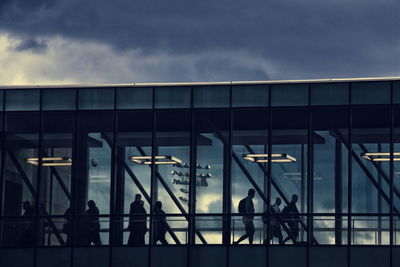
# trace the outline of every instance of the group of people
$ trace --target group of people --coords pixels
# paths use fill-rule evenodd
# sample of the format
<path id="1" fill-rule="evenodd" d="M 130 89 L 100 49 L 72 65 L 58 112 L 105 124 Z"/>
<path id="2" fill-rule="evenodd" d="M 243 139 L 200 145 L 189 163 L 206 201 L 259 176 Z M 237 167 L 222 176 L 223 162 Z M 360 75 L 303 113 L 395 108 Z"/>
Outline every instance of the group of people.
<path id="1" fill-rule="evenodd" d="M 298 242 L 300 218 L 296 204 L 298 200 L 298 196 L 294 194 L 291 199 L 291 202 L 281 210 L 281 198 L 277 197 L 274 204 L 264 211 L 262 215 L 265 230 L 268 234 L 264 241 L 264 244 L 270 243 L 273 238 L 277 238 L 280 245 L 284 244 L 291 239 L 294 244 Z M 129 231 L 128 246 L 141 245 L 145 245 L 145 236 L 148 230 L 147 225 L 147 213 L 144 207 L 144 202 L 140 194 L 136 194 L 135 199 L 130 205 L 128 231 Z M 89 200 L 87 203 L 88 208 L 82 218 L 76 226 L 79 227 L 79 238 L 84 245 L 101 245 L 100 230 L 100 213 L 95 201 Z M 253 200 L 255 193 L 255 189 L 249 189 L 247 197 L 243 198 L 239 203 L 238 209 L 240 214 L 242 214 L 242 219 L 245 229 L 245 234 L 233 243 L 238 244 L 247 238 L 252 245 L 255 231 L 254 222 L 254 214 L 255 212 Z M 152 225 L 153 229 L 152 235 L 152 244 L 159 242 L 164 245 L 168 244 L 165 236 L 168 229 L 168 225 L 166 221 L 166 215 L 162 208 L 162 203 L 158 201 L 154 204 Z M 35 239 L 35 224 L 31 218 L 24 227 L 21 237 L 21 244 L 28 245 L 32 244 Z M 66 245 L 71 245 L 73 224 L 72 217 L 72 210 L 70 206 L 64 214 L 65 220 L 62 230 L 67 236 Z M 25 201 L 23 205 L 24 212 L 23 216 L 27 218 L 33 216 L 34 210 L 29 201 Z M 283 240 L 282 230 L 282 226 L 287 233 L 287 237 Z"/>
<path id="2" fill-rule="evenodd" d="M 274 204 L 264 211 L 262 215 L 262 218 L 264 225 L 265 232 L 268 233 L 266 238 L 264 240 L 264 244 L 268 244 L 274 238 L 278 239 L 279 244 L 284 244 L 291 239 L 294 245 L 298 242 L 300 219 L 299 212 L 296 205 L 298 198 L 297 194 L 293 194 L 290 203 L 281 210 L 280 206 L 282 202 L 281 198 L 277 197 Z M 255 189 L 249 189 L 248 196 L 242 199 L 239 203 L 238 210 L 241 215 L 242 213 L 242 219 L 245 229 L 245 234 L 240 237 L 234 244 L 238 244 L 247 238 L 252 245 L 255 231 L 254 222 L 254 214 L 255 212 L 253 200 L 255 193 Z M 286 229 L 287 237 L 283 239 L 282 228 Z"/>
<path id="3" fill-rule="evenodd" d="M 129 222 L 128 229 L 130 232 L 128 242 L 128 246 L 135 245 L 145 245 L 145 235 L 147 231 L 147 222 L 146 211 L 144 207 L 144 203 L 140 194 L 135 194 L 135 201 L 131 203 L 130 207 L 129 218 Z M 168 244 L 165 237 L 167 230 L 167 225 L 165 212 L 162 209 L 162 201 L 158 201 L 154 204 L 153 211 L 154 214 L 153 219 L 153 227 L 154 231 L 152 236 L 153 244 L 155 244 L 159 241 L 164 245 Z"/>
<path id="4" fill-rule="evenodd" d="M 147 213 L 144 207 L 144 203 L 140 194 L 136 194 L 135 199 L 130 205 L 128 230 L 130 232 L 128 240 L 128 246 L 139 245 L 145 245 L 145 235 L 148 230 L 147 227 Z M 82 217 L 82 221 L 77 225 L 80 229 L 80 233 L 84 234 L 78 237 L 84 245 L 100 245 L 102 244 L 100 236 L 100 222 L 99 218 L 100 213 L 98 208 L 93 200 L 89 200 L 87 204 L 88 208 L 85 212 L 85 216 Z M 154 211 L 153 223 L 154 231 L 152 237 L 154 245 L 159 241 L 164 245 L 169 243 L 165 240 L 165 236 L 167 229 L 166 217 L 165 213 L 162 209 L 162 202 L 158 201 L 154 204 L 153 213 Z M 65 220 L 62 231 L 67 235 L 66 245 L 71 245 L 72 235 L 72 211 L 69 207 L 64 214 Z"/>

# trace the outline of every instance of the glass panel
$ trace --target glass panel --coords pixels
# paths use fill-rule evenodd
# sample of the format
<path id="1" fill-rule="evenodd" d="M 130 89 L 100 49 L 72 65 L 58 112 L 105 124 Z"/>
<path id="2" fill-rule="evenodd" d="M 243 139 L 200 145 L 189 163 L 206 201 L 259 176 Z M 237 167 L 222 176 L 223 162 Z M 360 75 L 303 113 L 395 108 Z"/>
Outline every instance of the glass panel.
<path id="1" fill-rule="evenodd" d="M 191 115 L 190 111 L 181 111 L 161 111 L 156 113 L 156 138 L 155 142 L 157 146 L 155 153 L 158 156 L 166 157 L 168 164 L 160 164 L 164 159 L 155 162 L 155 173 L 154 182 L 157 192 L 153 201 L 161 201 L 162 209 L 156 207 L 156 202 L 154 202 L 153 213 L 163 213 L 161 212 L 171 213 L 186 214 L 189 210 L 188 206 L 189 198 L 190 156 L 190 143 Z M 196 180 L 206 183 L 212 177 L 207 176 L 208 170 L 197 168 L 196 173 Z M 169 223 L 171 227 L 176 228 L 182 223 L 171 221 Z M 186 235 L 180 234 L 179 238 L 181 243 L 186 243 Z M 179 123 L 175 123 L 177 118 L 179 118 Z M 176 235 L 179 233 L 172 233 Z"/>
<path id="2" fill-rule="evenodd" d="M 349 104 L 349 87 L 348 83 L 325 83 L 323 84 L 311 84 L 311 105 L 345 105 Z"/>
<path id="3" fill-rule="evenodd" d="M 43 133 L 42 146 L 43 160 L 41 172 L 41 184 L 40 197 L 41 207 L 50 215 L 66 215 L 70 211 L 72 180 L 72 174 L 71 172 L 73 159 L 72 156 L 74 122 L 75 114 L 68 112 L 55 112 L 51 113 L 43 113 L 42 121 L 43 127 Z M 55 218 L 51 221 L 58 222 L 58 230 L 53 223 L 47 223 L 44 220 L 42 227 L 44 227 L 42 242 L 46 245 L 60 245 L 67 241 L 67 235 L 63 236 L 63 241 L 61 241 L 59 235 L 64 223 L 64 218 Z"/>
<path id="4" fill-rule="evenodd" d="M 126 247 L 113 247 L 112 250 L 112 266 L 119 267 L 139 267 L 148 266 L 148 255 L 149 251 L 148 247 L 135 247 L 134 249 Z"/>
<path id="5" fill-rule="evenodd" d="M 272 173 L 271 208 L 275 214 L 283 212 L 285 205 L 290 205 L 290 213 L 307 213 L 307 180 L 308 172 L 307 168 L 308 132 L 308 120 L 309 112 L 305 109 L 277 109 L 272 111 L 272 134 L 271 138 L 272 142 L 271 167 Z M 282 232 L 284 240 L 292 244 L 294 238 L 298 242 L 305 242 L 307 236 L 305 227 L 307 218 L 302 218 L 297 216 L 296 221 L 292 226 L 292 230 L 296 233 L 291 239 L 288 229 L 280 226 L 284 226 L 278 224 L 274 214 L 270 214 L 272 227 L 276 228 L 271 236 L 275 237 L 279 237 L 279 233 Z M 314 144 L 322 141 L 317 136 L 313 136 Z"/>
<path id="6" fill-rule="evenodd" d="M 333 245 L 335 244 L 340 245 L 347 244 L 348 232 L 348 220 L 347 216 L 343 216 L 337 215 L 336 216 L 332 215 L 333 216 L 313 216 L 313 233 L 316 240 L 318 241 L 318 245 Z"/>
<path id="7" fill-rule="evenodd" d="M 400 81 L 394 81 L 393 84 L 393 103 L 396 104 L 400 103 Z"/>
<path id="8" fill-rule="evenodd" d="M 118 113 L 118 147 L 117 166 L 116 180 L 117 188 L 123 192 L 117 193 L 116 213 L 130 214 L 131 218 L 131 222 L 125 220 L 125 226 L 119 225 L 115 230 L 116 244 L 120 244 L 137 245 L 143 244 L 143 237 L 145 237 L 145 243 L 148 243 L 148 234 L 145 214 L 150 213 L 151 177 L 151 165 L 143 163 L 151 162 L 153 121 L 153 111 L 125 111 Z M 123 241 L 120 233 L 123 228 L 129 228 L 124 234 Z M 135 158 L 149 156 L 149 158 L 143 161 Z"/>
<path id="9" fill-rule="evenodd" d="M 34 257 L 34 249 L 1 249 L 0 252 L 0 266 L 15 267 L 33 267 L 35 262 Z"/>
<path id="10" fill-rule="evenodd" d="M 237 267 L 260 266 L 266 266 L 267 254 L 266 256 L 267 251 L 265 246 L 233 246 L 229 248 L 229 267 Z"/>
<path id="11" fill-rule="evenodd" d="M 271 106 L 304 106 L 308 105 L 308 84 L 285 84 L 281 85 L 271 85 Z"/>
<path id="12" fill-rule="evenodd" d="M 325 247 L 321 246 L 322 247 L 310 247 L 310 255 L 309 259 L 311 267 L 328 267 L 347 266 L 347 256 L 348 252 L 346 247 L 337 247 L 329 246 Z"/>
<path id="13" fill-rule="evenodd" d="M 39 110 L 40 106 L 40 91 L 38 90 L 20 90 L 15 89 L 11 90 L 6 90 L 6 111 L 12 111 L 33 110 Z"/>
<path id="14" fill-rule="evenodd" d="M 393 263 L 392 261 L 393 266 L 399 266 L 400 264 L 400 247 L 394 247 L 396 246 L 392 247 L 392 257 Z"/>
<path id="15" fill-rule="evenodd" d="M 268 219 L 258 215 L 249 214 L 245 216 L 231 216 L 231 243 L 236 244 L 263 244 L 268 241 L 266 241 L 268 228 L 267 223 Z M 260 213 L 263 211 L 256 211 L 256 213 Z M 260 204 L 257 201 L 256 204 Z"/>
<path id="16" fill-rule="evenodd" d="M 226 266 L 226 257 L 227 249 L 226 247 L 216 246 L 196 246 L 191 249 L 191 259 L 190 259 L 192 267 L 204 267 L 202 266 L 215 267 Z"/>
<path id="17" fill-rule="evenodd" d="M 191 103 L 191 87 L 156 87 L 155 90 L 155 108 L 189 108 Z"/>
<path id="18" fill-rule="evenodd" d="M 94 267 L 92 266 L 101 267 L 108 267 L 110 266 L 109 259 L 109 253 L 110 249 L 108 248 L 74 248 L 73 261 L 73 266 L 88 267 Z"/>
<path id="19" fill-rule="evenodd" d="M 3 227 L 2 244 L 14 244 L 14 246 L 33 246 L 36 242 L 36 230 L 37 225 L 34 217 L 36 213 L 38 178 L 38 154 L 39 132 L 39 113 L 33 112 L 27 113 L 9 113 L 6 117 L 6 154 L 4 171 L 3 212 L 3 216 L 22 216 L 16 223 L 10 223 L 5 227 Z"/>
<path id="20" fill-rule="evenodd" d="M 156 246 L 151 248 L 151 267 L 186 267 L 188 264 L 188 248 L 183 246 L 165 247 L 160 246 Z"/>
<path id="21" fill-rule="evenodd" d="M 213 216 L 196 216 L 195 220 L 197 233 L 196 232 L 195 243 L 198 244 L 222 244 L 223 240 L 224 234 L 226 234 L 224 225 L 227 223 L 226 219 L 222 216 Z"/>
<path id="22" fill-rule="evenodd" d="M 72 154 L 74 121 L 74 114 L 62 112 L 63 113 L 43 113 L 43 139 L 42 143 L 44 158 L 43 157 L 42 179 L 41 202 L 42 204 L 50 215 L 63 215 L 69 206 L 71 195 L 71 182 Z M 56 160 L 49 160 L 54 158 Z"/>
<path id="23" fill-rule="evenodd" d="M 114 89 L 112 88 L 92 88 L 88 89 L 79 89 L 79 109 L 84 109 L 88 110 L 93 109 L 113 109 L 114 107 Z"/>
<path id="24" fill-rule="evenodd" d="M 352 104 L 390 104 L 390 92 L 391 82 L 358 82 L 351 84 Z"/>
<path id="25" fill-rule="evenodd" d="M 42 90 L 42 109 L 45 110 L 75 110 L 76 108 L 76 90 L 74 89 L 59 89 L 53 88 L 55 89 L 48 89 Z"/>
<path id="26" fill-rule="evenodd" d="M 353 245 L 389 245 L 390 241 L 390 223 L 389 216 L 353 216 L 351 222 L 352 232 L 351 230 L 352 242 Z"/>
<path id="27" fill-rule="evenodd" d="M 228 146 L 229 113 L 226 110 L 212 111 L 201 110 L 203 111 L 197 111 L 195 115 L 195 129 L 197 140 L 197 159 L 196 166 L 202 169 L 206 169 L 211 175 L 210 179 L 205 182 L 200 181 L 196 187 L 196 213 L 218 213 L 222 212 L 222 197 L 223 181 L 226 177 L 227 174 L 224 165 L 224 161 L 228 155 Z"/>
<path id="28" fill-rule="evenodd" d="M 110 213 L 110 194 L 111 172 L 113 140 L 114 112 L 96 111 L 98 112 L 81 112 L 79 115 L 78 136 L 76 168 L 75 191 L 76 212 L 86 216 L 79 218 L 78 224 L 74 229 L 76 232 L 75 240 L 79 243 L 88 244 L 93 243 L 97 245 L 108 243 L 109 226 L 108 219 L 101 219 L 97 216 Z M 86 221 L 91 221 L 89 229 L 83 234 L 78 233 L 86 230 L 84 227 Z M 85 217 L 90 215 L 92 217 Z"/>
<path id="29" fill-rule="evenodd" d="M 398 216 L 400 213 L 400 166 L 399 155 L 396 154 L 392 157 L 394 158 L 393 165 L 393 212 L 395 215 L 393 218 L 393 241 L 395 245 L 400 245 L 400 217 Z M 394 153 L 400 153 L 400 107 L 396 106 L 393 109 L 393 147 Z"/>
<path id="30" fill-rule="evenodd" d="M 188 202 L 190 167 L 190 163 L 189 159 L 190 155 L 190 140 L 191 118 L 190 111 L 168 111 L 164 112 L 157 112 L 156 117 L 156 142 L 157 146 L 156 153 L 157 156 L 165 156 L 171 158 L 170 164 L 156 164 L 156 183 L 158 183 L 158 187 L 157 200 L 162 201 L 164 210 L 168 213 L 181 213 L 188 212 Z M 206 176 L 207 170 L 197 169 L 199 182 L 209 180 Z M 173 198 L 178 198 L 180 202 L 174 202 Z M 175 121 L 178 117 L 180 122 Z"/>
<path id="31" fill-rule="evenodd" d="M 36 266 L 45 267 L 55 267 L 53 266 L 62 267 L 70 267 L 71 263 L 70 264 L 71 254 L 71 249 L 67 248 L 38 248 L 37 251 L 36 262 Z"/>
<path id="32" fill-rule="evenodd" d="M 353 109 L 352 150 L 353 148 L 352 175 L 352 212 L 365 213 L 385 213 L 389 212 L 389 186 L 390 182 L 389 173 L 390 147 L 389 143 L 390 139 L 390 108 L 384 107 L 362 107 Z"/>
<path id="33" fill-rule="evenodd" d="M 307 266 L 307 248 L 298 246 L 287 247 L 271 246 L 269 249 L 269 265 L 267 266 L 274 267 L 290 267 L 294 266 L 299 267 L 303 267 Z"/>
<path id="34" fill-rule="evenodd" d="M 313 205 L 314 213 L 338 213 L 335 217 L 331 217 L 324 221 L 324 216 L 315 221 L 314 232 L 319 243 L 336 244 L 344 244 L 343 236 L 343 228 L 347 228 L 347 224 L 343 224 L 343 217 L 339 214 L 347 212 L 348 164 L 348 153 L 346 141 L 348 137 L 349 113 L 347 108 L 318 108 L 312 110 L 312 124 L 314 142 L 313 147 L 314 151 L 313 176 Z M 324 231 L 325 228 L 329 228 L 329 231 Z"/>
<path id="35" fill-rule="evenodd" d="M 386 266 L 390 266 L 390 247 L 384 247 L 380 248 L 378 247 L 350 247 L 350 267 L 365 267 Z"/>
<path id="36" fill-rule="evenodd" d="M 232 194 L 231 209 L 233 213 L 241 213 L 239 210 L 239 204 L 243 199 L 247 204 L 248 213 L 262 213 L 267 209 L 268 205 L 268 168 L 267 163 L 258 163 L 251 160 L 254 158 L 246 157 L 256 154 L 268 154 L 268 113 L 264 110 L 238 110 L 233 112 L 233 150 L 231 180 L 231 192 Z M 263 230 L 263 223 L 260 217 L 254 222 L 254 215 L 238 217 L 232 218 L 232 225 L 235 235 L 232 241 L 241 242 L 251 242 L 255 234 L 255 243 L 262 243 L 265 238 L 261 237 L 259 231 L 247 230 L 256 228 Z M 255 189 L 255 194 L 251 193 Z M 257 185 L 256 189 L 253 184 Z"/>
<path id="37" fill-rule="evenodd" d="M 153 87 L 134 87 L 132 88 L 117 88 L 117 109 L 148 109 L 152 108 L 153 104 Z"/>
<path id="38" fill-rule="evenodd" d="M 196 165 L 201 171 L 205 171 L 210 174 L 209 179 L 204 177 L 196 180 L 195 197 L 196 209 L 196 213 L 222 213 L 223 209 L 223 181 L 227 179 L 227 168 L 224 164 L 229 156 L 228 142 L 229 118 L 229 113 L 225 110 L 212 111 L 204 110 L 200 110 L 195 113 L 195 120 L 196 152 Z M 196 243 L 201 244 L 205 241 L 210 244 L 221 244 L 223 236 L 223 223 L 222 217 L 212 217 L 206 216 L 196 218 L 196 227 L 200 233 L 196 237 Z"/>
<path id="39" fill-rule="evenodd" d="M 264 107 L 269 105 L 269 85 L 242 85 L 238 86 L 232 86 L 232 107 L 258 107 L 256 106 Z"/>
<path id="40" fill-rule="evenodd" d="M 193 88 L 194 96 L 194 107 L 229 107 L 230 97 L 229 99 L 230 90 L 230 86 L 198 86 Z"/>
<path id="41" fill-rule="evenodd" d="M 0 111 L 3 111 L 4 109 L 4 90 L 0 90 Z"/>

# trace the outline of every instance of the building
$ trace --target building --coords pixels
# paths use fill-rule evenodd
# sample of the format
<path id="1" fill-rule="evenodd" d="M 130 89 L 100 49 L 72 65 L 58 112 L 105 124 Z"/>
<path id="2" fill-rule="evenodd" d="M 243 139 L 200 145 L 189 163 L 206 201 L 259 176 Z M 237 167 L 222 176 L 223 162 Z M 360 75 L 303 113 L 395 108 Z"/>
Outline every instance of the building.
<path id="1" fill-rule="evenodd" d="M 293 81 L 198 83 L 176 84 L 130 84 L 122 85 L 1 87 L 1 118 L 0 235 L 0 265 L 5 267 L 136 266 L 197 266 L 271 266 L 313 266 L 400 266 L 400 78 L 374 78 L 370 79 L 336 79 Z M 245 215 L 246 228 L 238 211 L 240 200 L 246 197 L 250 188 L 255 189 L 253 216 Z M 299 214 L 293 213 L 277 216 L 270 208 L 277 198 L 282 199 L 281 210 L 290 202 L 293 194 L 298 196 L 297 207 Z M 136 194 L 141 194 L 146 213 L 129 214 Z M 251 227 L 251 221 L 254 225 L 254 242 L 250 245 L 248 238 L 239 244 L 234 243 Z M 279 231 L 290 240 L 282 245 L 277 238 L 262 244 Z M 155 243 L 165 229 L 168 245 Z M 157 201 L 162 201 L 163 215 L 154 207 Z M 87 213 L 89 200 L 94 200 L 100 215 L 93 206 Z M 141 246 L 140 235 L 145 233 L 145 244 Z M 139 239 L 128 244 L 130 235 Z M 245 206 L 247 211 L 252 208 L 249 199 Z"/>

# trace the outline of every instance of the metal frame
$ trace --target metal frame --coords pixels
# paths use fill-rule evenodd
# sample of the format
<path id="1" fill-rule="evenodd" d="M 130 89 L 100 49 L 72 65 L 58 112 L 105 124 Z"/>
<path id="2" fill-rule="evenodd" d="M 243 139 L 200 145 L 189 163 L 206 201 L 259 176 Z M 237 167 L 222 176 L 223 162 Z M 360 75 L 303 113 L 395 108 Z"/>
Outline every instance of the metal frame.
<path id="1" fill-rule="evenodd" d="M 400 211 L 394 205 L 394 196 L 400 197 L 400 191 L 394 187 L 394 165 L 393 161 L 394 143 L 394 108 L 399 106 L 393 103 L 393 81 L 400 78 L 383 78 L 385 79 L 351 80 L 346 79 L 302 81 L 311 83 L 318 82 L 328 83 L 349 81 L 349 118 L 348 141 L 337 131 L 336 154 L 341 148 L 341 143 L 348 149 L 348 179 L 347 183 L 348 191 L 348 203 L 347 212 L 341 212 L 342 204 L 337 197 L 341 193 L 342 180 L 337 181 L 336 201 L 335 205 L 338 210 L 334 213 L 326 213 L 325 216 L 348 219 L 347 229 L 348 239 L 345 245 L 337 238 L 336 245 L 346 246 L 348 251 L 348 263 L 350 267 L 351 247 L 354 247 L 351 233 L 352 228 L 351 221 L 354 216 L 388 216 L 390 220 L 390 253 L 392 262 L 393 247 L 395 246 L 393 233 L 395 216 L 400 216 Z M 391 97 L 390 110 L 391 115 L 390 138 L 390 171 L 389 175 L 383 172 L 378 163 L 372 162 L 382 180 L 390 185 L 388 194 L 382 189 L 382 185 L 375 181 L 374 177 L 355 153 L 352 147 L 352 124 L 353 108 L 351 96 L 351 82 L 362 81 L 379 81 L 382 80 L 391 80 Z M 246 108 L 232 108 L 232 85 L 246 84 L 242 82 L 232 83 L 225 83 L 230 86 L 230 103 L 229 112 L 230 127 L 228 140 L 223 140 L 221 133 L 219 137 L 226 147 L 225 172 L 223 202 L 223 213 L 215 214 L 196 214 L 200 216 L 223 216 L 228 235 L 224 234 L 222 246 L 231 247 L 230 233 L 231 216 L 238 214 L 232 213 L 230 202 L 231 196 L 231 168 L 232 162 L 238 163 L 240 168 L 266 203 L 268 210 L 271 200 L 271 188 L 275 187 L 282 196 L 285 202 L 287 199 L 274 181 L 271 171 L 271 163 L 264 164 L 257 164 L 267 178 L 268 184 L 266 194 L 260 189 L 244 166 L 240 166 L 240 159 L 232 150 L 233 114 L 234 110 L 254 109 L 252 107 Z M 390 208 L 389 213 L 352 213 L 352 200 L 353 196 L 352 183 L 352 168 L 353 160 L 361 168 L 382 199 L 388 203 Z M 191 84 L 191 111 L 190 158 L 190 174 L 189 213 L 181 207 L 181 214 L 168 214 L 168 216 L 178 216 L 188 218 L 189 243 L 184 245 L 188 247 L 187 260 L 189 267 L 193 247 L 201 245 L 195 245 L 195 235 L 202 236 L 195 224 L 196 209 L 195 200 L 196 192 L 195 181 L 196 147 L 195 118 L 193 104 L 193 91 L 196 85 L 205 85 L 201 84 Z M 307 212 L 303 215 L 307 216 L 308 223 L 307 266 L 310 262 L 310 248 L 317 244 L 313 234 L 313 216 L 324 216 L 324 213 L 314 213 L 313 208 L 313 163 L 312 113 L 310 102 L 311 93 L 309 85 L 309 105 L 301 108 L 308 108 L 309 112 L 307 160 Z M 111 197 L 110 210 L 112 215 L 100 215 L 111 220 L 110 229 L 114 229 L 115 220 L 127 214 L 121 214 L 118 197 L 122 190 L 115 178 L 118 176 L 117 162 L 122 159 L 117 150 L 117 140 L 118 132 L 116 103 L 118 91 L 114 90 L 114 109 L 109 111 L 114 113 L 114 133 L 113 140 L 108 142 L 112 150 L 111 179 Z M 6 118 L 7 111 L 3 111 L 3 129 L 4 129 L 1 141 L 2 152 L 1 163 L 0 192 L 4 191 L 5 156 L 9 156 L 23 178 L 26 185 L 36 199 L 40 199 L 41 167 L 38 168 L 38 191 L 31 185 L 24 171 L 11 151 L 7 151 L 5 134 Z M 67 197 L 71 202 L 74 212 L 74 218 L 77 218 L 76 187 L 77 183 L 73 180 L 70 193 L 54 167 L 52 167 L 51 172 L 59 183 Z M 175 204 L 179 207 L 179 201 L 155 167 L 153 162 L 151 167 L 152 178 L 151 193 L 156 190 L 158 182 L 163 186 Z M 154 201 L 146 192 L 125 161 L 121 166 L 128 174 L 151 205 L 151 209 Z M 75 126 L 73 130 L 73 140 L 72 153 L 76 159 L 78 147 L 79 113 L 76 109 L 72 111 L 75 117 Z M 39 159 L 46 154 L 42 149 L 43 139 L 43 113 L 48 111 L 42 111 L 42 94 L 41 92 L 40 108 Z M 41 210 L 41 214 L 36 215 L 37 219 L 47 218 L 57 237 L 62 238 L 50 218 L 60 218 L 64 216 L 49 216 Z M 156 133 L 156 119 L 154 117 L 152 135 L 152 154 L 155 155 L 157 147 L 155 143 Z M 271 115 L 269 111 L 268 129 L 268 154 L 272 154 L 271 139 Z M 114 242 L 115 237 L 115 231 L 110 231 L 110 241 L 110 259 L 113 253 L 112 247 L 119 246 L 120 242 Z M 0 235 L 2 231 L 2 221 L 8 217 L 2 215 L 4 202 L 1 196 L 0 201 Z M 136 84 L 132 86 L 152 86 L 148 89 L 153 90 L 153 103 L 152 112 L 155 117 L 156 111 L 154 104 L 154 84 Z M 278 82 L 251 82 L 247 84 L 259 84 L 296 83 L 300 81 L 282 81 Z M 337 232 L 336 236 L 341 238 L 343 226 L 339 224 L 334 226 Z M 169 228 L 168 231 L 179 246 L 179 241 L 174 234 L 174 229 Z M 71 173 L 74 179 L 79 172 L 74 164 Z M 151 261 L 152 248 L 155 244 L 149 244 L 149 265 Z M 76 100 L 76 107 L 78 110 L 79 89 L 77 89 Z M 227 248 L 226 261 L 228 266 L 230 250 Z M 40 210 L 39 200 L 35 202 L 36 210 Z M 363 144 L 358 144 L 365 153 L 366 149 Z M 71 249 L 71 265 L 74 256 L 73 249 Z M 6 98 L 4 93 L 3 102 L 3 108 L 6 104 Z M 178 85 L 183 84 L 161 84 L 165 86 Z M 245 147 L 251 154 L 251 146 Z M 149 215 L 150 219 L 154 215 L 151 210 Z M 268 244 L 266 250 L 267 256 L 270 247 Z M 342 161 L 338 154 L 337 163 Z M 268 107 L 270 111 L 276 107 Z M 39 246 L 34 246 L 35 252 Z M 271 88 L 269 92 L 271 102 Z M 211 85 L 219 85 L 217 82 Z M 145 154 L 142 149 L 141 153 Z"/>

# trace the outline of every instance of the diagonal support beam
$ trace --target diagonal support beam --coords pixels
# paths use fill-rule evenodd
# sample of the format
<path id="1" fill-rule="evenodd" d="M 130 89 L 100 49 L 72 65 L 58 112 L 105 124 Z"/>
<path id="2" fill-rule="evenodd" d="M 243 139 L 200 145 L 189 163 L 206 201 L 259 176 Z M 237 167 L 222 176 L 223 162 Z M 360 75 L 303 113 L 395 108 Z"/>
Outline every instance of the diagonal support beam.
<path id="1" fill-rule="evenodd" d="M 122 157 L 118 154 L 116 159 L 123 163 L 124 170 L 125 169 L 132 180 L 149 203 L 151 203 L 151 199 L 149 195 L 147 193 L 145 189 L 142 185 L 139 180 L 128 165 Z M 167 230 L 176 244 L 181 244 L 179 239 L 178 238 L 175 233 L 167 223 Z M 112 147 L 111 145 L 112 143 L 110 139 L 107 135 L 103 133 L 102 136 L 106 141 L 109 146 Z"/>
<path id="2" fill-rule="evenodd" d="M 139 180 L 129 167 L 125 161 L 123 161 L 123 165 L 128 174 L 132 180 L 138 188 L 140 192 L 141 192 L 148 202 L 149 203 L 151 203 L 151 199 L 150 197 L 147 193 L 144 188 L 141 184 Z M 171 228 L 167 222 L 167 230 L 175 242 L 177 244 L 181 244 L 179 239 L 177 237 L 173 230 Z"/>
<path id="3" fill-rule="evenodd" d="M 232 156 L 233 158 L 254 188 L 263 200 L 265 204 L 269 207 L 268 200 L 264 193 L 255 181 L 249 172 L 240 160 L 236 153 L 232 151 Z M 296 241 L 293 239 L 289 229 L 288 228 L 284 223 L 280 222 L 280 223 L 285 231 L 292 240 L 294 244 Z M 225 146 L 228 146 L 228 143 L 220 132 L 216 132 L 216 136 L 222 141 Z"/>
<path id="4" fill-rule="evenodd" d="M 156 176 L 163 186 L 171 198 L 178 208 L 182 214 L 186 215 L 186 218 L 189 222 L 189 216 L 187 216 L 187 212 L 186 211 L 181 204 L 172 191 L 169 186 L 165 181 L 161 175 L 158 171 L 155 171 Z M 202 242 L 203 244 L 207 244 L 207 242 L 201 233 L 198 229 L 195 229 L 195 231 L 199 238 Z M 146 154 L 142 148 L 140 147 L 136 147 L 141 154 L 142 156 L 146 156 Z M 147 165 L 151 168 L 153 167 L 151 165 Z"/>
<path id="5" fill-rule="evenodd" d="M 339 141 L 343 143 L 348 151 L 351 151 L 352 156 L 363 171 L 370 181 L 375 187 L 381 196 L 387 203 L 389 206 L 390 204 L 390 199 L 387 195 L 382 188 L 374 178 L 372 174 L 370 173 L 368 169 L 363 163 L 356 153 L 349 145 L 340 132 L 335 129 L 331 131 L 333 131 L 334 135 Z M 395 207 L 393 207 L 393 210 L 397 213 L 399 213 L 399 210 Z"/>
<path id="6" fill-rule="evenodd" d="M 271 174 L 271 183 L 272 185 L 278 193 L 281 198 L 283 199 L 286 204 L 289 204 L 290 202 L 284 193 L 276 182 L 274 178 Z M 261 163 L 257 163 L 257 164 L 262 171 L 263 171 L 265 175 L 268 175 L 268 171 L 265 168 Z M 250 153 L 254 154 L 254 152 L 250 146 L 249 145 L 245 145 L 246 148 L 249 152 Z M 300 220 L 300 224 L 301 224 L 304 230 L 305 228 L 307 232 L 308 230 L 308 228 L 304 222 Z M 314 244 L 318 244 L 318 241 L 313 236 L 313 242 Z"/>
<path id="7" fill-rule="evenodd" d="M 51 166 L 50 169 L 52 173 L 58 182 L 61 188 L 65 194 L 69 201 L 71 201 L 71 194 L 68 189 L 68 188 L 62 179 L 60 175 L 54 166 Z"/>
<path id="8" fill-rule="evenodd" d="M 386 173 L 385 173 L 376 161 L 371 161 L 371 162 L 378 172 L 384 179 L 387 183 L 388 185 L 390 184 L 390 180 Z M 360 148 L 361 148 L 364 153 L 368 153 L 368 151 L 366 147 L 362 144 L 358 144 Z M 393 189 L 393 193 L 394 192 L 396 196 L 400 198 L 400 193 L 394 185 Z"/>
<path id="9" fill-rule="evenodd" d="M 24 182 L 29 190 L 36 201 L 38 200 L 38 196 L 36 191 L 33 186 L 24 170 L 20 163 L 18 161 L 13 152 L 8 148 L 7 147 L 7 152 L 11 160 L 14 164 L 22 178 L 23 178 Z M 56 237 L 62 246 L 64 246 L 65 242 L 62 237 L 58 229 L 53 221 L 47 212 L 46 209 L 41 206 L 40 207 L 40 211 L 45 215 L 48 222 Z"/>

